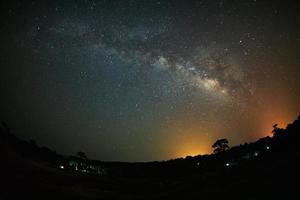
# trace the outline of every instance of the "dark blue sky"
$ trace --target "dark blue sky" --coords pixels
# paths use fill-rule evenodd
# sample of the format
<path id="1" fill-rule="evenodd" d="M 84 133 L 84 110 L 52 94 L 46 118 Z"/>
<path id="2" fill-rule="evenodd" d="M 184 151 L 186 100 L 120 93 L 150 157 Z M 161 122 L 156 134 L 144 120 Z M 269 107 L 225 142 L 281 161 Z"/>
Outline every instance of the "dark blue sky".
<path id="1" fill-rule="evenodd" d="M 227 137 L 232 145 L 252 141 L 269 134 L 273 124 L 278 122 L 282 126 L 291 121 L 300 113 L 300 100 L 299 75 L 300 71 L 299 4 L 292 1 L 262 1 L 258 0 L 232 1 L 98 1 L 85 1 L 8 1 L 1 4 L 0 50 L 1 54 L 0 83 L 1 94 L 0 117 L 9 124 L 15 134 L 25 139 L 34 139 L 40 144 L 56 149 L 59 153 L 72 154 L 80 150 L 85 152 L 90 158 L 102 160 L 143 161 L 169 159 L 183 156 L 210 153 L 212 142 L 221 137 Z"/>

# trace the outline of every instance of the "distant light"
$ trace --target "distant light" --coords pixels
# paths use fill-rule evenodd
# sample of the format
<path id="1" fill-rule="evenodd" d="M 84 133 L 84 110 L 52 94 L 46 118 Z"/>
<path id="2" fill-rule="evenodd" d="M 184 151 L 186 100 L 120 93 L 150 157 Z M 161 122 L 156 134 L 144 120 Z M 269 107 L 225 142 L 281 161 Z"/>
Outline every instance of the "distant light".
<path id="1" fill-rule="evenodd" d="M 270 148 L 270 146 L 266 146 L 266 149 L 269 150 Z"/>
<path id="2" fill-rule="evenodd" d="M 200 162 L 197 162 L 197 166 L 201 165 L 200 164 Z"/>
<path id="3" fill-rule="evenodd" d="M 58 166 L 61 168 L 59 169 L 64 169 L 64 166 L 62 165 Z"/>
<path id="4" fill-rule="evenodd" d="M 260 153 L 256 152 L 255 151 L 254 156 L 258 156 L 259 154 Z"/>
<path id="5" fill-rule="evenodd" d="M 230 163 L 226 163 L 225 166 L 228 167 L 230 166 Z"/>

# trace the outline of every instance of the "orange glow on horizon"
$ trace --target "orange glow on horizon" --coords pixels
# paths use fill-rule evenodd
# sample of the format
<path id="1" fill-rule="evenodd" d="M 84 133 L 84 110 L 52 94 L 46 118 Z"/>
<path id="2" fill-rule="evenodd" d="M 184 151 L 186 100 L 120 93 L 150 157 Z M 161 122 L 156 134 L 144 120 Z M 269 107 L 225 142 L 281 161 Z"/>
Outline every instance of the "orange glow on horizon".
<path id="1" fill-rule="evenodd" d="M 284 114 L 282 113 L 276 115 L 275 113 L 270 113 L 272 114 L 266 114 L 262 116 L 261 125 L 261 137 L 270 136 L 272 136 L 273 125 L 278 124 L 278 126 L 276 127 L 282 128 L 286 128 L 286 126 L 290 123 L 292 123 L 295 118 L 294 116 L 290 115 L 287 113 Z"/>
<path id="2" fill-rule="evenodd" d="M 197 123 L 193 123 L 193 120 L 189 121 L 190 120 L 183 120 L 174 124 L 173 124 L 165 129 L 163 134 L 165 135 L 164 144 L 166 148 L 167 152 L 169 158 L 175 158 L 200 155 L 209 154 L 212 152 L 212 147 L 211 149 L 212 141 L 211 134 L 205 133 L 202 126 Z"/>
<path id="3" fill-rule="evenodd" d="M 178 149 L 178 153 L 177 151 L 175 155 L 177 157 L 183 157 L 183 158 L 187 156 L 193 156 L 209 154 L 211 153 L 211 151 L 204 149 L 206 148 L 196 147 L 191 147 L 187 145 L 181 149 Z"/>
<path id="4" fill-rule="evenodd" d="M 203 136 L 201 137 L 194 135 L 190 132 L 187 132 L 185 136 L 179 137 L 173 143 L 175 144 L 171 144 L 171 151 L 172 157 L 182 157 L 191 156 L 202 155 L 211 153 L 211 143 L 209 139 L 204 139 Z"/>

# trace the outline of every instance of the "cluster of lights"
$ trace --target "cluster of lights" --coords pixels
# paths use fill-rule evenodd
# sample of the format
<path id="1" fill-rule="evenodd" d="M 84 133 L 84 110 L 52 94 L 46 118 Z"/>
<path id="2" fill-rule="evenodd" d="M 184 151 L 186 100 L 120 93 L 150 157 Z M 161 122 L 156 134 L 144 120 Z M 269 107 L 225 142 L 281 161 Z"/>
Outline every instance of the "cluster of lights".
<path id="1" fill-rule="evenodd" d="M 227 162 L 223 165 L 226 167 L 230 167 L 232 164 L 229 162 Z M 260 152 L 256 152 L 258 151 L 254 152 L 253 156 L 254 155 L 256 158 L 258 156 Z M 265 146 L 266 150 L 270 150 L 272 148 L 269 146 Z"/>
<path id="2" fill-rule="evenodd" d="M 226 168 L 227 167 L 231 166 L 231 163 L 227 162 L 228 163 L 225 163 Z M 256 158 L 259 154 L 259 152 L 254 152 L 254 156 L 256 156 Z M 62 165 L 59 166 L 60 169 L 64 169 L 64 166 Z M 268 150 L 270 149 L 270 146 L 268 146 L 264 147 Z M 198 165 L 196 166 L 200 166 L 200 162 L 195 163 Z M 85 170 L 80 170 L 83 172 L 88 172 Z M 76 169 L 76 172 L 78 170 L 77 165 L 75 169 Z"/>

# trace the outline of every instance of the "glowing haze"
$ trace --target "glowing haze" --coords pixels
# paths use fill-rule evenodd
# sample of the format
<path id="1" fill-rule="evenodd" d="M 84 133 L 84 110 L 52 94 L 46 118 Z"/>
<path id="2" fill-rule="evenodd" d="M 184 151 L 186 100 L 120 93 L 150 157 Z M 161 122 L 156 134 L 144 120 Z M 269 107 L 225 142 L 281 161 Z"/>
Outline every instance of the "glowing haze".
<path id="1" fill-rule="evenodd" d="M 300 66 L 299 16 L 298 11 L 299 3 L 284 1 L 265 1 L 255 0 L 236 1 L 210 0 L 196 1 L 108 1 L 79 0 L 75 1 L 50 1 L 46 3 L 33 1 L 9 1 L 1 6 L 1 51 L 0 86 L 1 92 L 0 117 L 9 124 L 15 134 L 25 139 L 35 139 L 37 143 L 55 149 L 60 153 L 73 154 L 78 151 L 84 151 L 90 158 L 104 160 L 137 161 L 162 160 L 193 155 L 210 153 L 212 143 L 219 138 L 227 138 L 232 145 L 253 141 L 270 134 L 273 124 L 278 123 L 283 127 L 294 119 L 300 112 L 300 86 L 299 82 Z"/>

